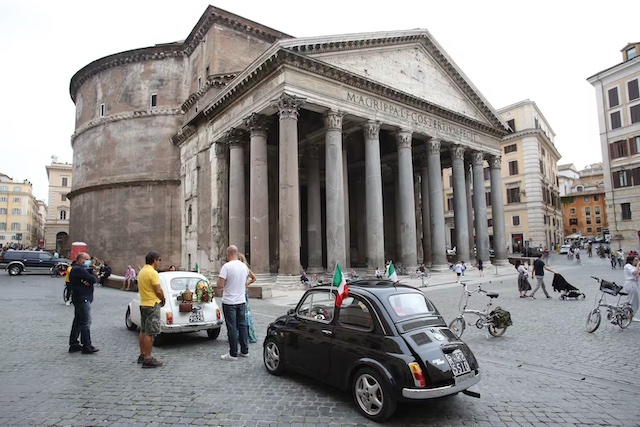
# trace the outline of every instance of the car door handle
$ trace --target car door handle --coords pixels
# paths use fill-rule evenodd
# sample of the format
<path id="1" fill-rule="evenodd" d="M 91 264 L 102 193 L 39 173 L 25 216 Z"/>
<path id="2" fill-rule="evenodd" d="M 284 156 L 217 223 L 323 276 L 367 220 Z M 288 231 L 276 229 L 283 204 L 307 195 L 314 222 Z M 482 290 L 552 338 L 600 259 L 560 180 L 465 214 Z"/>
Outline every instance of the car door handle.
<path id="1" fill-rule="evenodd" d="M 330 330 L 322 330 L 322 333 L 326 335 L 332 335 L 332 331 Z"/>

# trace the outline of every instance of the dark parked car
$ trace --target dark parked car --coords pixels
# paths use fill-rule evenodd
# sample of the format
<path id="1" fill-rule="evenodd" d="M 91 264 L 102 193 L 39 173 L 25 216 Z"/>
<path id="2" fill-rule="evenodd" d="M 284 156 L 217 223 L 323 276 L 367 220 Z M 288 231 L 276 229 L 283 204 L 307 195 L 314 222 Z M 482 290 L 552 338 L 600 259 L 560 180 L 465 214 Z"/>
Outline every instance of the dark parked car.
<path id="1" fill-rule="evenodd" d="M 360 280 L 349 282 L 349 296 L 343 300 L 340 308 L 335 307 L 335 287 L 318 286 L 306 291 L 296 307 L 269 325 L 264 343 L 263 354 L 265 367 L 271 374 L 280 375 L 289 370 L 301 373 L 345 390 L 351 389 L 356 405 L 363 415 L 374 421 L 383 421 L 394 413 L 398 401 L 417 401 L 461 393 L 479 396 L 466 390 L 481 380 L 477 361 L 469 347 L 453 334 L 433 304 L 423 293 L 412 287 L 387 281 Z"/>
<path id="2" fill-rule="evenodd" d="M 11 276 L 15 276 L 20 274 L 24 271 L 48 271 L 59 263 L 70 263 L 69 260 L 62 258 L 54 258 L 50 252 L 43 251 L 21 250 L 8 250 L 0 255 L 0 265 L 6 265 L 6 269 Z"/>

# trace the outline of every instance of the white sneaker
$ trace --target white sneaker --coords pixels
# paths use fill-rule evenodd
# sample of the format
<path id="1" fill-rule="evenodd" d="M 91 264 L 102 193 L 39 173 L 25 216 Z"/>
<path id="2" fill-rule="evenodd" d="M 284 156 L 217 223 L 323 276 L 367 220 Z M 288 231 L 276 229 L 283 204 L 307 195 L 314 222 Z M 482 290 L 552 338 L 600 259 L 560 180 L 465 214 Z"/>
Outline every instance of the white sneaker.
<path id="1" fill-rule="evenodd" d="M 245 353 L 239 352 L 238 354 L 240 357 L 247 358 L 249 357 L 249 353 Z"/>
<path id="2" fill-rule="evenodd" d="M 70 301 L 66 301 L 65 304 L 66 305 L 68 306 L 72 303 Z"/>
<path id="3" fill-rule="evenodd" d="M 233 361 L 237 361 L 238 358 L 230 355 L 229 353 L 228 353 L 221 356 L 221 360 Z"/>

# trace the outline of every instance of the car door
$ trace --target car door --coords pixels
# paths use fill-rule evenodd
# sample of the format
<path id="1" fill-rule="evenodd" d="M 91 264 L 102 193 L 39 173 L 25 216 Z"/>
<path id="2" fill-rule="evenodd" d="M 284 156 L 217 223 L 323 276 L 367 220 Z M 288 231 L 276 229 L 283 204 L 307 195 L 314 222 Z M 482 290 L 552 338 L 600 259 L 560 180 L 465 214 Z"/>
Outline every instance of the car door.
<path id="1" fill-rule="evenodd" d="M 24 251 L 22 257 L 22 261 L 25 266 L 26 269 L 40 267 L 41 262 L 39 256 L 39 252 Z"/>
<path id="2" fill-rule="evenodd" d="M 335 297 L 333 293 L 326 290 L 308 291 L 298 306 L 294 315 L 289 320 L 287 338 L 285 342 L 285 347 L 287 362 L 297 370 L 321 380 L 326 381 L 330 370 L 330 351 L 334 325 L 334 319 Z"/>

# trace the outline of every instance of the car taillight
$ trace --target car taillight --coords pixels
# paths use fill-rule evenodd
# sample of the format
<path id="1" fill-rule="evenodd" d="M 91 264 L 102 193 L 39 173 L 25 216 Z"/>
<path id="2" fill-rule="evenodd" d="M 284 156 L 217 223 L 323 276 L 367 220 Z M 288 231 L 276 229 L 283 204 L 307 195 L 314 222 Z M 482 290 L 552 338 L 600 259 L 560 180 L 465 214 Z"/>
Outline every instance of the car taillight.
<path id="1" fill-rule="evenodd" d="M 221 320 L 221 312 L 219 308 L 217 308 L 216 311 L 216 316 L 217 320 Z"/>
<path id="2" fill-rule="evenodd" d="M 169 325 L 173 324 L 173 313 L 169 311 L 167 312 L 166 313 L 166 321 Z"/>
<path id="3" fill-rule="evenodd" d="M 415 386 L 420 387 L 425 387 L 426 385 L 426 381 L 422 371 L 418 363 L 412 362 L 414 363 L 409 363 L 409 366 L 413 376 Z"/>

